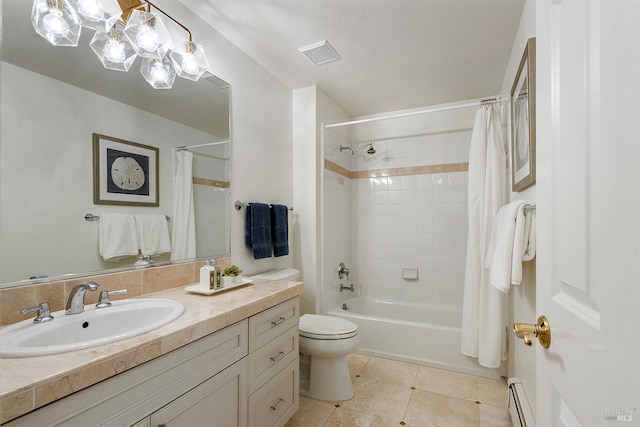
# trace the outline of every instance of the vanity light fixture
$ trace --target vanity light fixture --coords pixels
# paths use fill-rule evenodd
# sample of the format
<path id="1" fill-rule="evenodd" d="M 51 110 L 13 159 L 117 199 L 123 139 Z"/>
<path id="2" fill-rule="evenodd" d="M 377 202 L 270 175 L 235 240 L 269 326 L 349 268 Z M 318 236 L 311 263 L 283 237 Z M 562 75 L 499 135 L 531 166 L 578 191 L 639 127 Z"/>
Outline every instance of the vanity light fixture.
<path id="1" fill-rule="evenodd" d="M 188 40 L 182 40 L 174 50 L 170 53 L 170 57 L 173 63 L 177 73 L 180 77 L 196 81 L 210 68 L 202 45 L 194 43 L 191 38 Z"/>
<path id="2" fill-rule="evenodd" d="M 136 52 L 131 44 L 120 29 L 113 27 L 107 33 L 97 30 L 90 44 L 90 47 L 98 57 L 105 68 L 113 70 L 124 71 L 128 71 L 131 67 L 137 56 Z"/>
<path id="3" fill-rule="evenodd" d="M 123 32 L 132 44 L 138 55 L 143 58 L 162 59 L 173 46 L 173 41 L 163 22 L 156 13 L 137 10 L 134 10 L 127 22 Z"/>
<path id="4" fill-rule="evenodd" d="M 168 57 L 162 58 L 164 59 L 143 58 L 140 72 L 147 82 L 155 89 L 170 89 L 175 81 L 176 72 L 171 62 Z"/>
<path id="5" fill-rule="evenodd" d="M 81 21 L 75 9 L 71 7 L 63 0 L 34 0 L 31 17 L 32 23 L 36 32 L 54 46 L 77 46 L 81 31 Z"/>
<path id="6" fill-rule="evenodd" d="M 159 89 L 167 89 L 172 87 L 176 75 L 186 79 L 197 81 L 206 73 L 209 66 L 203 46 L 192 41 L 192 33 L 182 24 L 148 0 L 34 0 L 31 19 L 36 32 L 55 46 L 77 46 L 80 36 L 82 27 L 97 30 L 89 45 L 106 69 L 128 72 L 138 55 L 142 60 L 140 71 L 147 82 L 153 87 Z M 174 22 L 188 33 L 188 38 L 179 42 L 176 46 L 160 14 Z"/>
<path id="7" fill-rule="evenodd" d="M 99 31 L 108 32 L 116 23 L 122 14 L 119 4 L 114 0 L 65 0 L 73 7 L 74 3 L 83 27 L 93 29 Z"/>

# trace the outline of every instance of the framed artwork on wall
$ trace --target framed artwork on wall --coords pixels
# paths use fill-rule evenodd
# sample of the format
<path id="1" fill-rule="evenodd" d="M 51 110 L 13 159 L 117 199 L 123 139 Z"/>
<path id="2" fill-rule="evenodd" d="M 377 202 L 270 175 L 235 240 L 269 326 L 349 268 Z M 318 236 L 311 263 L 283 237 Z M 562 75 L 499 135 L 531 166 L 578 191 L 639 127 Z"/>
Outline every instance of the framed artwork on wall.
<path id="1" fill-rule="evenodd" d="M 511 114 L 511 142 L 512 161 L 511 165 L 512 175 L 512 191 L 517 192 L 523 190 L 536 182 L 536 111 L 535 107 L 536 101 L 536 61 L 535 57 L 536 39 L 531 37 L 527 42 L 510 94 Z"/>
<path id="2" fill-rule="evenodd" d="M 159 148 L 93 133 L 93 188 L 94 204 L 141 206 L 159 207 Z"/>

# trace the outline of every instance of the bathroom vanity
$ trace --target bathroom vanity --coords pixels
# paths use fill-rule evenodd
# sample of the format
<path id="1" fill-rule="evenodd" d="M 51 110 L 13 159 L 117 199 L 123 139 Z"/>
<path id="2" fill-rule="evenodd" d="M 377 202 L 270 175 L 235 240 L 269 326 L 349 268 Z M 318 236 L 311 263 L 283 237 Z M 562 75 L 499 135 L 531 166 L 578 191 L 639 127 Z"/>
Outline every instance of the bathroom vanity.
<path id="1" fill-rule="evenodd" d="M 187 310 L 177 321 L 155 331 L 115 343 L 71 353 L 20 359 L 1 359 L 3 372 L 27 372 L 31 364 L 37 372 L 50 371 L 32 384 L 21 384 L 15 377 L 2 386 L 3 419 L 7 419 L 8 406 L 25 391 L 32 394 L 38 406 L 38 396 L 49 389 L 56 400 L 21 416 L 15 415 L 4 426 L 62 425 L 67 426 L 211 426 L 283 426 L 298 408 L 299 361 L 298 340 L 299 296 L 302 292 L 302 284 L 298 282 L 276 281 L 256 281 L 253 285 L 210 297 L 188 294 L 181 288 L 158 292 L 154 296 L 180 300 Z M 76 391 L 73 387 L 83 381 L 94 384 Z M 160 354 L 148 356 L 157 348 Z"/>

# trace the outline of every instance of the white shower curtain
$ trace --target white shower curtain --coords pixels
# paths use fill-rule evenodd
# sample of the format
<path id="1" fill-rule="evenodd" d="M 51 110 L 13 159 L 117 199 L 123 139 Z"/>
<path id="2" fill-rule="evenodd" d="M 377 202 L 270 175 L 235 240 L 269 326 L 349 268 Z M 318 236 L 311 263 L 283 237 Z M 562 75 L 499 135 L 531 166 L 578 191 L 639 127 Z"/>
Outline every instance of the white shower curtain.
<path id="1" fill-rule="evenodd" d="M 191 259 L 196 257 L 195 213 L 194 209 L 192 168 L 193 162 L 193 154 L 186 150 L 176 151 L 176 169 L 174 178 L 174 182 L 172 243 L 171 260 L 176 260 Z"/>
<path id="2" fill-rule="evenodd" d="M 499 209 L 505 202 L 505 154 L 501 134 L 500 107 L 494 104 L 480 106 L 475 117 L 470 150 L 468 177 L 468 205 L 469 223 L 463 306 L 461 348 L 462 353 L 468 356 L 476 357 L 481 365 L 492 368 L 500 367 L 501 360 L 506 360 L 506 317 L 507 313 L 506 294 L 499 291 L 489 283 L 489 270 L 485 264 L 486 253 L 490 243 L 495 215 Z"/>

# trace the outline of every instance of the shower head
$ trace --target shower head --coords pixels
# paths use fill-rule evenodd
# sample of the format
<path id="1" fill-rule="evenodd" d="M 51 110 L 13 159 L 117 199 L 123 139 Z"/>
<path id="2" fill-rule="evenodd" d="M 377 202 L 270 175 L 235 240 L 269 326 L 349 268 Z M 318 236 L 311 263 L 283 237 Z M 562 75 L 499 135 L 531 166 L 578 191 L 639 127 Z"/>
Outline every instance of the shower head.
<path id="1" fill-rule="evenodd" d="M 340 145 L 339 149 L 341 153 L 344 150 L 349 150 L 351 154 L 352 155 L 353 155 L 361 151 L 366 147 L 368 146 L 367 152 L 370 156 L 376 153 L 376 151 L 373 147 L 372 143 L 371 142 L 366 145 L 355 151 L 349 146 L 344 146 Z"/>

